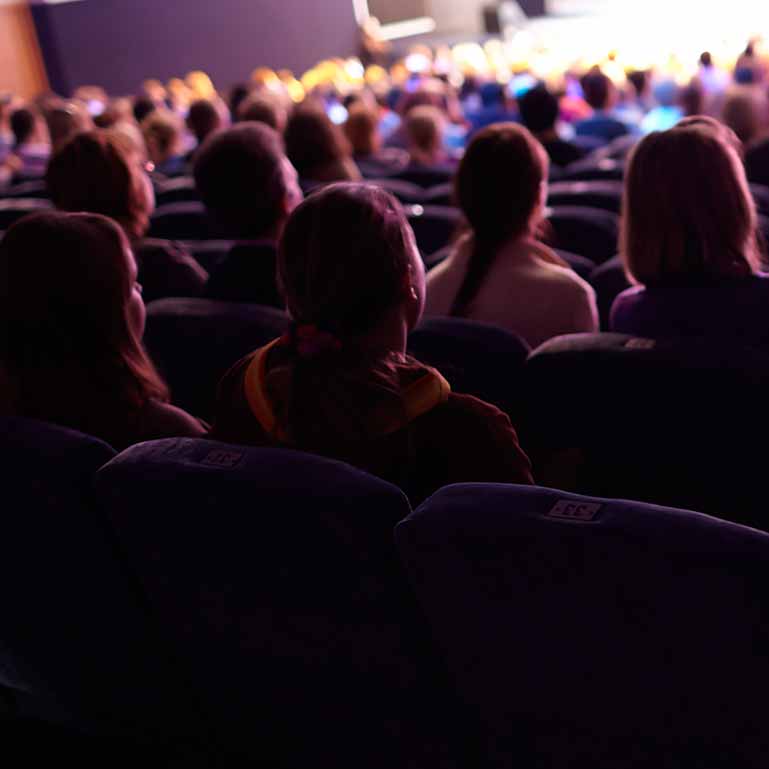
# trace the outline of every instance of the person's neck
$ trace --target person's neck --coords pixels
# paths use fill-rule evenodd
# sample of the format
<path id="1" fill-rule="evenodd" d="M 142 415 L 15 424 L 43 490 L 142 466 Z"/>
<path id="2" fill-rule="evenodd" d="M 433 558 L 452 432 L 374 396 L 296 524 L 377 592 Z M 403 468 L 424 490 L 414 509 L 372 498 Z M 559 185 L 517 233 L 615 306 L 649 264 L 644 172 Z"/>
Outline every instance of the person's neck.
<path id="1" fill-rule="evenodd" d="M 381 357 L 393 353 L 403 356 L 406 352 L 408 332 L 407 323 L 400 312 L 390 312 L 377 327 L 368 333 L 356 339 L 355 344 L 360 350 L 362 354 L 368 357 Z"/>

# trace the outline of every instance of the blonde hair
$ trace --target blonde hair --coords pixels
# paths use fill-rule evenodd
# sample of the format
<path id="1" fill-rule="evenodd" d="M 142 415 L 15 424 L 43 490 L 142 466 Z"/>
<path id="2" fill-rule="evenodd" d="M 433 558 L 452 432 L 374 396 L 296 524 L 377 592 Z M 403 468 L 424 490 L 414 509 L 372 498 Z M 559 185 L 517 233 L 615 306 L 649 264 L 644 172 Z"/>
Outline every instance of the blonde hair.
<path id="1" fill-rule="evenodd" d="M 663 132 L 655 132 L 644 138 L 631 153 L 625 183 L 621 237 L 621 252 L 627 274 L 633 283 L 650 284 L 686 275 L 745 276 L 760 270 L 760 251 L 757 235 L 757 214 L 742 164 L 732 143 L 708 125 L 691 123 Z"/>

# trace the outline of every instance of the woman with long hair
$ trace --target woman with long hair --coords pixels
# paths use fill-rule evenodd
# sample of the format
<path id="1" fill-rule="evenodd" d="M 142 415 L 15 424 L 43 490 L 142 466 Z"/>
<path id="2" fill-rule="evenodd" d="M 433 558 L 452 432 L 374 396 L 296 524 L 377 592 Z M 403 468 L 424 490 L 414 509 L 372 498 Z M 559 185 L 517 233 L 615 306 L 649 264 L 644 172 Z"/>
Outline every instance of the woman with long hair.
<path id="1" fill-rule="evenodd" d="M 23 218 L 11 227 L 0 242 L 0 412 L 52 422 L 94 435 L 121 449 L 138 441 L 171 436 L 199 436 L 205 432 L 200 422 L 168 403 L 168 390 L 141 345 L 145 314 L 135 260 L 122 229 L 111 220 L 101 215 L 45 212 Z"/>
<path id="2" fill-rule="evenodd" d="M 285 228 L 279 250 L 278 278 L 293 324 L 288 334 L 241 360 L 222 380 L 212 436 L 219 439 L 255 445 L 292 447 L 343 460 L 400 485 L 416 503 L 445 484 L 463 481 L 531 482 L 530 466 L 506 414 L 471 396 L 454 394 L 440 373 L 406 355 L 407 335 L 421 317 L 424 301 L 424 271 L 414 238 L 400 205 L 387 191 L 365 184 L 334 184 L 310 196 L 294 210 Z"/>
<path id="3" fill-rule="evenodd" d="M 144 240 L 155 205 L 154 191 L 147 170 L 146 159 L 124 133 L 114 130 L 94 130 L 77 134 L 54 155 L 49 163 L 46 180 L 54 205 L 61 210 L 73 212 L 83 211 L 105 215 L 118 222 L 131 242 L 138 264 L 146 301 L 169 296 L 199 296 L 203 291 L 209 275 L 185 249 L 176 244 L 154 240 Z"/>
<path id="4" fill-rule="evenodd" d="M 761 247 L 757 230 L 757 214 L 739 154 L 739 141 L 729 129 L 707 118 L 690 118 L 669 131 L 652 133 L 641 141 L 630 157 L 625 183 L 621 237 L 621 254 L 628 277 L 635 286 L 619 295 L 611 308 L 610 327 L 614 331 L 652 337 L 717 336 L 754 343 L 769 341 L 766 319 L 769 302 L 769 280 L 761 271 Z"/>
<path id="5" fill-rule="evenodd" d="M 598 327 L 594 290 L 573 272 L 553 251 L 538 240 L 537 232 L 543 218 L 547 191 L 548 159 L 544 149 L 526 128 L 510 123 L 501 123 L 487 127 L 474 136 L 462 160 L 455 181 L 455 197 L 470 227 L 470 233 L 460 241 L 449 257 L 428 274 L 427 314 L 432 315 L 453 315 L 496 325 L 518 334 L 533 347 L 558 334 L 596 331 Z"/>

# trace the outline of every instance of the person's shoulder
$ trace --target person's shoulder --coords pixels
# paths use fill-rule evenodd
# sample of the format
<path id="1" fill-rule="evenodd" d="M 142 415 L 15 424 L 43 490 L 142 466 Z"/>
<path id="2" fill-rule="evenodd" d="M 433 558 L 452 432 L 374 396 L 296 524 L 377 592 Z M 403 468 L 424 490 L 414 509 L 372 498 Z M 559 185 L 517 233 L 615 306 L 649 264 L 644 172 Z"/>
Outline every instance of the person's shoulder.
<path id="1" fill-rule="evenodd" d="M 481 435 L 504 441 L 510 436 L 517 444 L 516 434 L 508 415 L 497 407 L 472 395 L 459 393 L 451 392 L 446 400 L 431 412 L 431 421 L 444 423 L 457 437 L 477 439 Z"/>
<path id="2" fill-rule="evenodd" d="M 201 437 L 205 435 L 207 430 L 203 423 L 180 408 L 168 403 L 164 403 L 154 399 L 150 399 L 145 404 L 140 415 L 141 431 L 146 439 L 151 439 L 167 437 Z"/>

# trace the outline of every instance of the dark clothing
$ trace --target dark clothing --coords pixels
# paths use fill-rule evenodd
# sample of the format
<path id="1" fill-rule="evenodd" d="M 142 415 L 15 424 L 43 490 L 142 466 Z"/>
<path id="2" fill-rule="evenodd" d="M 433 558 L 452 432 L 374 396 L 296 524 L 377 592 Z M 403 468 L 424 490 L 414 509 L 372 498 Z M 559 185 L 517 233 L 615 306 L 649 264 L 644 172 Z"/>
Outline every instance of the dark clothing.
<path id="1" fill-rule="evenodd" d="M 610 324 L 611 331 L 653 338 L 705 337 L 732 339 L 749 345 L 769 343 L 769 275 L 756 275 L 743 278 L 701 279 L 684 284 L 680 282 L 648 287 L 637 287 L 629 289 L 618 296 L 611 309 Z"/>
<path id="2" fill-rule="evenodd" d="M 745 166 L 748 179 L 751 183 L 769 186 L 769 138 L 766 138 L 748 147 L 745 156 Z"/>
<path id="3" fill-rule="evenodd" d="M 213 439 L 255 446 L 289 447 L 313 452 L 349 463 L 401 487 L 415 506 L 443 486 L 460 482 L 532 483 L 530 462 L 519 445 L 516 433 L 506 415 L 495 407 L 471 396 L 451 393 L 447 383 L 436 371 L 410 358 L 395 363 L 400 388 L 398 397 L 385 397 L 375 383 L 353 379 L 353 386 L 342 394 L 346 408 L 361 411 L 363 423 L 354 438 L 341 436 L 331 423 L 324 431 L 320 415 L 312 426 L 316 439 L 323 445 L 305 446 L 283 434 L 275 415 L 285 410 L 291 394 L 282 391 L 276 392 L 265 373 L 259 374 L 262 364 L 268 373 L 274 366 L 274 356 L 283 354 L 272 345 L 243 358 L 225 375 L 220 384 Z M 340 375 L 341 387 L 350 387 L 349 380 Z"/>
<path id="4" fill-rule="evenodd" d="M 608 143 L 615 139 L 627 134 L 631 131 L 627 125 L 610 114 L 602 111 L 596 111 L 592 116 L 576 123 L 575 127 L 575 131 L 578 136 L 591 136 L 599 138 Z"/>
<path id="5" fill-rule="evenodd" d="M 552 163 L 557 166 L 564 167 L 583 158 L 586 154 L 581 148 L 574 144 L 561 139 L 554 139 L 556 140 L 542 142 L 543 145 Z"/>
<path id="6" fill-rule="evenodd" d="M 266 241 L 255 243 L 241 243 L 234 246 L 226 257 L 213 271 L 206 287 L 205 294 L 208 298 L 228 301 L 254 303 L 283 309 L 284 303 L 277 289 L 276 276 L 277 248 L 275 243 Z"/>
<path id="7" fill-rule="evenodd" d="M 169 241 L 153 239 L 145 239 L 135 244 L 133 249 L 138 269 L 138 281 L 142 286 L 145 303 L 164 297 L 198 297 L 202 295 L 208 279 L 208 273 L 180 244 Z"/>

